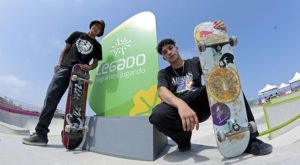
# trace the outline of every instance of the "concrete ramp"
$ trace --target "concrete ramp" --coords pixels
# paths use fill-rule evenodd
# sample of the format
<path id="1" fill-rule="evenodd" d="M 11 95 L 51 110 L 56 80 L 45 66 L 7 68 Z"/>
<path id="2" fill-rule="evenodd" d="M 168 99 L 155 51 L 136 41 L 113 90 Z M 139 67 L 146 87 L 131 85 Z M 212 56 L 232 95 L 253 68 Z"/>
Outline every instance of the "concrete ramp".
<path id="1" fill-rule="evenodd" d="M 8 111 L 6 109 L 2 109 L 0 106 L 0 121 L 4 122 L 5 123 L 13 125 L 24 128 L 25 126 L 32 125 L 31 122 L 37 123 L 35 122 L 38 120 L 38 116 L 29 115 L 17 113 Z"/>
<path id="2" fill-rule="evenodd" d="M 20 135 L 29 136 L 30 134 L 30 133 L 29 129 L 26 129 L 12 125 L 2 122 L 0 122 L 0 132 L 2 133 L 13 134 Z"/>
<path id="3" fill-rule="evenodd" d="M 12 112 L 5 110 L 1 109 L 1 106 L 0 108 L 0 122 L 13 126 L 15 126 L 16 129 L 19 130 L 18 128 L 22 129 L 29 130 L 31 133 L 35 131 L 35 127 L 38 121 L 39 117 L 40 116 L 35 115 L 31 115 L 18 113 Z M 49 128 L 50 130 L 49 135 L 60 135 L 60 131 L 62 130 L 63 126 L 63 119 L 57 118 L 53 118 Z M 12 128 L 14 127 L 9 127 Z"/>

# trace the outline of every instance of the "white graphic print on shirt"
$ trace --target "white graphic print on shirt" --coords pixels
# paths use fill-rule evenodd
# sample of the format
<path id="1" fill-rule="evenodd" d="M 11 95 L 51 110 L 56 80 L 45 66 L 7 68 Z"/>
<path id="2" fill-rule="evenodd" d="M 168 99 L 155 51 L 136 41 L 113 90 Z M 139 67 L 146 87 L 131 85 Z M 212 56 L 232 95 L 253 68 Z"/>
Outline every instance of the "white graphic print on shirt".
<path id="1" fill-rule="evenodd" d="M 175 93 L 177 94 L 181 94 L 186 92 L 189 91 L 193 90 L 193 75 L 191 73 L 187 73 L 185 76 L 177 77 L 173 77 L 172 80 L 172 84 L 177 87 L 177 88 Z"/>
<path id="2" fill-rule="evenodd" d="M 93 48 L 93 46 L 89 41 L 81 39 L 80 37 L 76 42 L 76 46 L 78 51 L 79 52 L 84 55 L 86 55 L 92 52 Z"/>

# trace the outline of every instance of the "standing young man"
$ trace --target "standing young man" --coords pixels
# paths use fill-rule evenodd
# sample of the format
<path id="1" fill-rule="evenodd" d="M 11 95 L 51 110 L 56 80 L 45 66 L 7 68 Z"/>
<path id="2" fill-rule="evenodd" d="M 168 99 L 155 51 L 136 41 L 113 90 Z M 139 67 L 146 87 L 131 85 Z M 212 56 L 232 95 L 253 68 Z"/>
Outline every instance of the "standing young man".
<path id="1" fill-rule="evenodd" d="M 190 150 L 191 146 L 191 141 L 192 131 L 194 128 L 199 129 L 199 122 L 202 122 L 208 119 L 211 114 L 206 89 L 201 83 L 201 77 L 202 73 L 199 58 L 195 57 L 191 59 L 184 60 L 180 57 L 179 50 L 174 40 L 170 39 L 164 39 L 158 44 L 157 49 L 158 53 L 162 55 L 164 60 L 170 63 L 170 66 L 163 69 L 158 72 L 158 94 L 163 102 L 157 105 L 149 118 L 150 122 L 159 130 L 167 136 L 168 136 L 178 144 L 178 149 L 182 152 Z M 264 155 L 272 152 L 272 146 L 263 142 L 256 138 L 258 136 L 258 132 L 250 134 L 250 141 L 245 152 L 257 155 Z M 244 95 L 244 97 L 247 115 L 249 121 L 254 121 L 254 118 L 248 103 Z M 223 22 L 215 21 L 214 24 L 215 28 L 221 29 L 227 31 L 226 27 Z"/>
<path id="2" fill-rule="evenodd" d="M 47 92 L 44 102 L 44 105 L 39 120 L 35 129 L 36 132 L 27 138 L 23 138 L 23 144 L 44 146 L 48 144 L 48 135 L 49 130 L 48 128 L 54 115 L 57 106 L 66 90 L 68 87 L 71 74 L 72 68 L 75 64 L 81 64 L 82 69 L 87 72 L 96 68 L 99 60 L 102 60 L 102 48 L 100 43 L 95 38 L 103 35 L 105 27 L 105 22 L 102 20 L 95 20 L 90 23 L 90 29 L 88 33 L 75 31 L 66 39 L 66 44 L 59 58 L 58 65 L 54 67 L 55 73 L 49 86 Z M 90 64 L 91 60 L 93 62 Z"/>

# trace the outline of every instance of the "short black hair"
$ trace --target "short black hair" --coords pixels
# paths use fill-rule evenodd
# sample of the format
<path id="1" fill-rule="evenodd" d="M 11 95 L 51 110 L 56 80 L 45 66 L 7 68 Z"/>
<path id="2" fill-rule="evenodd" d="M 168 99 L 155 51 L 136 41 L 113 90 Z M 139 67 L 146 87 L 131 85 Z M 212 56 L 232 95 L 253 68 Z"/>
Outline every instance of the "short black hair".
<path id="1" fill-rule="evenodd" d="M 176 42 L 172 39 L 169 38 L 165 39 L 164 39 L 160 41 L 157 47 L 157 50 L 159 54 L 162 54 L 162 47 L 169 44 L 176 46 Z"/>

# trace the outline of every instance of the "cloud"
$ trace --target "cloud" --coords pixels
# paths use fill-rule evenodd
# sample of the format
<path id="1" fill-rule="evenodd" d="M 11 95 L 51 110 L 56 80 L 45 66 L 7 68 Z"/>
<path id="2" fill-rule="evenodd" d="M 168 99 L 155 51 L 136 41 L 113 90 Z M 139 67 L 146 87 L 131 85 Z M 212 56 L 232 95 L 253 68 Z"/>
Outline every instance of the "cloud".
<path id="1" fill-rule="evenodd" d="M 14 75 L 3 75 L 5 76 L 0 75 L 0 90 L 5 92 L 6 93 L 16 94 L 21 92 L 23 88 L 24 89 L 27 85 L 27 82 L 24 81 L 20 79 Z"/>
<path id="2" fill-rule="evenodd" d="M 42 92 L 36 92 L 36 91 L 38 87 L 34 86 L 35 88 L 27 82 L 21 79 L 14 75 L 10 74 L 11 75 L 0 75 L 0 95 L 8 97 L 11 100 L 17 105 L 21 105 L 24 107 L 30 108 L 30 110 L 39 111 L 41 110 L 40 106 L 42 102 L 42 100 L 44 93 Z"/>
<path id="3" fill-rule="evenodd" d="M 21 79 L 14 75 L 10 74 L 8 75 L 0 75 L 0 94 L 2 94 L 14 100 L 19 100 L 22 102 L 31 104 L 32 103 L 36 103 L 35 100 L 37 99 L 33 94 L 34 92 L 28 82 L 25 81 Z"/>

